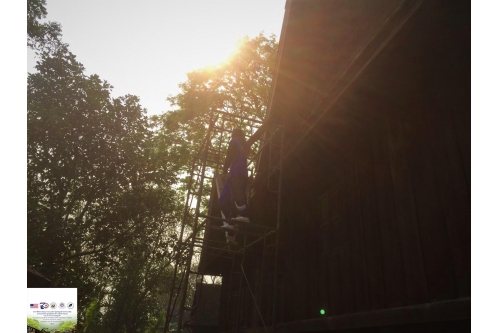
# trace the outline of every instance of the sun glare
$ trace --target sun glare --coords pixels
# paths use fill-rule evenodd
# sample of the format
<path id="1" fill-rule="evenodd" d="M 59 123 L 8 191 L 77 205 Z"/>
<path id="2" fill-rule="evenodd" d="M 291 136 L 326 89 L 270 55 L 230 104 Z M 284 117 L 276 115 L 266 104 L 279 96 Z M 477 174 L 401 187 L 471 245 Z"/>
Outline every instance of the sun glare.
<path id="1" fill-rule="evenodd" d="M 213 41 L 212 39 L 207 41 L 199 41 L 198 45 L 192 45 L 196 50 L 195 54 L 193 54 L 186 58 L 186 62 L 190 62 L 187 67 L 193 70 L 208 67 L 215 67 L 229 60 L 234 53 L 238 50 L 240 44 L 240 40 L 236 41 L 226 40 Z"/>

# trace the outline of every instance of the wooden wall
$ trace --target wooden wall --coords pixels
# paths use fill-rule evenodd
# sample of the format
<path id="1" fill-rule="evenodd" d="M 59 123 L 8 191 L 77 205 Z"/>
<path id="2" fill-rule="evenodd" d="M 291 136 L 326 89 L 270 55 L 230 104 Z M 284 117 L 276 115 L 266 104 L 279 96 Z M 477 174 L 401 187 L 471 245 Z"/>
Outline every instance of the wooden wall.
<path id="1" fill-rule="evenodd" d="M 279 322 L 285 322 L 320 317 L 319 310 L 325 307 L 329 316 L 470 297 L 470 167 L 470 26 L 463 6 L 442 2 L 426 2 L 421 8 L 346 92 L 300 149 L 288 160 L 285 178 L 283 234 L 285 249 L 282 256 L 286 273 L 280 284 Z"/>

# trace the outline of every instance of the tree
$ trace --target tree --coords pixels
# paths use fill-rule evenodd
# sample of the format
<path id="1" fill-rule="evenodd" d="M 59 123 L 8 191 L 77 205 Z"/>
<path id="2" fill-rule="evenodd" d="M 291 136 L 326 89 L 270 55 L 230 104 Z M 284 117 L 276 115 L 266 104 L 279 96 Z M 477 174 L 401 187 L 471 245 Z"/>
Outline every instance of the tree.
<path id="1" fill-rule="evenodd" d="M 237 115 L 261 120 L 265 118 L 277 53 L 278 46 L 275 35 L 266 37 L 261 33 L 254 38 L 245 37 L 239 42 L 239 47 L 230 60 L 216 67 L 207 67 L 187 73 L 187 80 L 179 85 L 181 92 L 174 96 L 169 96 L 168 99 L 175 109 L 160 116 L 152 118 L 157 128 L 158 147 L 175 158 L 182 171 L 187 172 L 193 156 L 198 150 L 207 128 L 213 110 L 218 110 Z M 242 119 L 238 122 L 240 127 L 245 128 L 249 122 Z M 247 128 L 247 134 L 252 129 Z M 227 141 L 225 136 L 223 145 Z"/>
<path id="2" fill-rule="evenodd" d="M 100 318 L 100 308 L 99 299 L 93 299 L 90 303 L 86 310 L 85 314 L 84 325 L 84 331 L 82 332 L 88 332 L 97 331 L 97 325 L 95 325 L 99 322 Z"/>
<path id="3" fill-rule="evenodd" d="M 79 303 L 86 305 L 103 289 L 122 265 L 121 260 L 138 260 L 128 249 L 133 244 L 155 244 L 155 252 L 149 256 L 167 256 L 171 248 L 180 209 L 179 197 L 172 186 L 176 181 L 175 172 L 164 165 L 165 155 L 160 156 L 154 145 L 154 138 L 147 117 L 136 96 L 129 95 L 117 98 L 110 98 L 111 86 L 96 75 L 86 76 L 83 67 L 67 49 L 61 48 L 52 54 L 44 53 L 36 66 L 37 72 L 28 76 L 28 231 L 28 263 L 50 277 L 55 285 L 79 287 Z M 149 258 L 145 255 L 139 263 L 146 265 Z"/>
<path id="4" fill-rule="evenodd" d="M 255 38 L 244 37 L 240 42 L 238 49 L 229 61 L 217 67 L 207 67 L 188 73 L 188 80 L 179 85 L 182 91 L 177 96 L 171 96 L 167 99 L 174 105 L 178 107 L 177 112 L 182 113 L 185 120 L 202 117 L 213 109 L 217 109 L 238 115 L 260 119 L 264 119 L 277 52 L 277 44 L 274 34 L 267 38 L 261 33 Z"/>
<path id="5" fill-rule="evenodd" d="M 158 138 L 137 96 L 129 95 L 116 98 L 111 97 L 112 86 L 95 75 L 86 75 L 83 66 L 62 42 L 60 26 L 56 23 L 39 23 L 46 16 L 45 1 L 28 1 L 28 46 L 36 49 L 39 60 L 36 67 L 37 72 L 28 75 L 27 95 L 28 99 L 27 177 L 28 193 L 28 263 L 51 278 L 54 286 L 77 287 L 79 291 L 79 324 L 85 323 L 87 331 L 111 332 L 118 328 L 130 331 L 144 331 L 156 315 L 161 317 L 162 300 L 171 272 L 169 265 L 175 250 L 179 215 L 182 211 L 181 196 L 174 188 L 177 174 L 176 166 L 158 145 Z M 133 304 L 115 316 L 125 294 Z M 135 288 L 126 288 L 132 280 Z M 115 317 L 120 325 L 116 326 Z"/>
<path id="6" fill-rule="evenodd" d="M 47 16 L 46 4 L 46 0 L 27 0 L 27 25 L 28 47 L 40 51 L 44 50 L 47 51 L 52 51 L 64 45 L 61 41 L 62 32 L 60 24 L 53 22 L 40 23 L 40 20 Z"/>

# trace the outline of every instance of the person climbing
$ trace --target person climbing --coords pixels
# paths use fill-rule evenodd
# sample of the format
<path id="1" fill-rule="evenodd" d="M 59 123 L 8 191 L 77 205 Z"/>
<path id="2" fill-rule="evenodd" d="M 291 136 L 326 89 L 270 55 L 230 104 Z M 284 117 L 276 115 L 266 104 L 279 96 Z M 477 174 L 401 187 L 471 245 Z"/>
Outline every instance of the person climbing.
<path id="1" fill-rule="evenodd" d="M 224 164 L 222 170 L 222 180 L 224 183 L 219 199 L 219 206 L 225 219 L 230 220 L 246 222 L 250 222 L 248 213 L 246 188 L 248 183 L 248 178 L 247 157 L 251 147 L 268 125 L 264 124 L 245 142 L 245 134 L 243 130 L 239 128 L 235 128 L 232 132 Z M 237 244 L 234 231 L 229 231 L 225 233 L 227 241 L 233 244 Z M 223 221 L 223 227 L 232 230 L 237 230 L 237 225 Z"/>
<path id="2" fill-rule="evenodd" d="M 238 221 L 249 222 L 247 204 L 246 188 L 248 181 L 248 177 L 247 160 L 248 150 L 245 139 L 245 135 L 242 129 L 237 128 L 232 131 L 231 138 L 227 151 L 225 161 L 222 170 L 222 179 L 224 183 L 219 200 L 219 205 L 225 219 Z M 227 241 L 237 245 L 234 232 L 229 231 L 225 233 Z M 238 226 L 223 221 L 223 227 L 234 230 Z"/>

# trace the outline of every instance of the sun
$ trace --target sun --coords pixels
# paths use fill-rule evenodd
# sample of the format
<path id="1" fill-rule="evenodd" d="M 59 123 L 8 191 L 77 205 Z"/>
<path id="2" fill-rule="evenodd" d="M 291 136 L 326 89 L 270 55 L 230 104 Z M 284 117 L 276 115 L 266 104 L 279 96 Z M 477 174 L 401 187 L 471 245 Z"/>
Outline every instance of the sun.
<path id="1" fill-rule="evenodd" d="M 187 57 L 186 61 L 190 61 L 187 67 L 191 70 L 194 70 L 207 67 L 214 67 L 223 63 L 231 59 L 231 58 L 238 50 L 241 44 L 241 40 L 219 39 L 221 40 L 200 40 L 194 46 L 195 52 Z"/>

